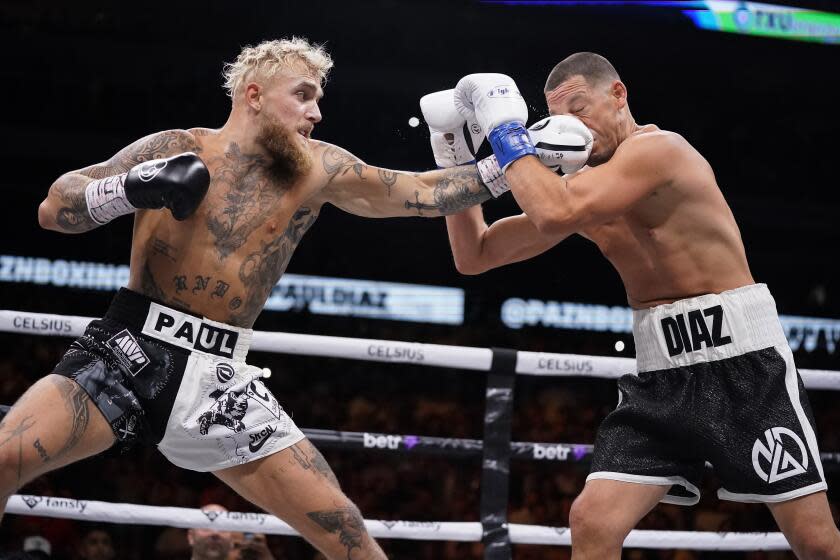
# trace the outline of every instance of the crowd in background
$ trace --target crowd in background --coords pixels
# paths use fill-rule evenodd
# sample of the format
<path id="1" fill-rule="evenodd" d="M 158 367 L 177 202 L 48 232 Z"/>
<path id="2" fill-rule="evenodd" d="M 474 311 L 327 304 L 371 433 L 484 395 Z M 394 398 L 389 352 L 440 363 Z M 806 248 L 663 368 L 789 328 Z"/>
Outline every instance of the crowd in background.
<path id="1" fill-rule="evenodd" d="M 252 353 L 248 362 L 273 369 L 268 385 L 301 428 L 309 428 L 482 439 L 485 387 L 483 374 L 434 368 Z M 367 519 L 429 521 L 479 521 L 480 458 L 452 458 L 381 451 L 323 449 L 345 492 L 356 502 Z M 184 471 L 171 465 L 151 447 L 137 446 L 125 453 L 109 452 L 34 480 L 20 493 L 190 508 L 216 503 L 232 511 L 257 511 L 211 475 Z M 520 375 L 516 381 L 512 439 L 516 441 L 592 443 L 600 420 L 615 406 L 615 381 L 580 378 L 534 378 Z M 21 551 L 27 537 L 39 537 L 49 543 L 51 559 L 177 560 L 195 557 L 184 529 L 119 525 L 95 527 L 111 541 L 111 555 L 90 556 L 84 545 L 89 526 L 72 520 L 6 515 L 0 528 L 0 552 Z M 568 527 L 568 511 L 585 480 L 588 466 L 583 463 L 512 460 L 509 511 L 510 522 Z M 711 471 L 706 477 L 703 498 L 697 507 L 659 506 L 640 524 L 639 529 L 724 531 L 777 531 L 769 512 L 762 505 L 718 501 L 714 491 L 718 487 Z M 7 350 L 0 359 L 0 404 L 10 404 L 55 363 L 67 346 L 68 340 L 3 334 L 0 341 Z M 481 544 L 382 539 L 382 545 L 391 558 L 440 560 L 482 558 Z M 840 407 L 834 406 L 836 393 L 813 390 L 810 394 L 815 414 L 821 451 L 840 451 L 840 434 L 829 428 L 840 425 Z M 626 559 L 669 559 L 740 558 L 754 560 L 794 557 L 789 553 L 775 552 L 732 553 L 677 551 L 627 550 Z M 266 558 L 315 560 L 320 557 L 299 538 L 268 536 Z M 514 545 L 514 558 L 559 560 L 570 557 L 567 547 Z M 838 515 L 838 467 L 825 465 L 835 519 Z M 591 335 L 567 335 L 578 353 L 598 353 Z M 464 332 L 457 337 L 419 332 L 414 340 L 464 345 Z M 528 333 L 529 350 L 551 350 L 552 336 Z M 386 337 L 373 326 L 360 335 Z M 511 337 L 511 347 L 522 341 L 520 334 Z"/>

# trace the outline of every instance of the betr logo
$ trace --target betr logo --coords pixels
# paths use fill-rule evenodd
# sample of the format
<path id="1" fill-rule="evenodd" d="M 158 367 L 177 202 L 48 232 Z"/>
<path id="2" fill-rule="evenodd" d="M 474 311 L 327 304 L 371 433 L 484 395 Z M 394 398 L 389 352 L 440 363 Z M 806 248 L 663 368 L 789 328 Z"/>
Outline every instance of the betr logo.
<path id="1" fill-rule="evenodd" d="M 402 442 L 402 436 L 384 435 L 376 435 L 365 432 L 363 436 L 363 444 L 365 448 L 390 449 L 394 450 L 399 448 L 400 443 Z"/>

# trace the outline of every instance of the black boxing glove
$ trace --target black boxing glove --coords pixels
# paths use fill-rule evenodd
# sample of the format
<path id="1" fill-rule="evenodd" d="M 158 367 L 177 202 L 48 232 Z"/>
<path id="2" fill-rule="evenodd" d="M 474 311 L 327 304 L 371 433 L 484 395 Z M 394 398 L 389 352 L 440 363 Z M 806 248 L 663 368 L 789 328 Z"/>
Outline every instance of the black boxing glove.
<path id="1" fill-rule="evenodd" d="M 86 186 L 85 194 L 89 215 L 97 224 L 104 224 L 121 215 L 134 212 L 137 208 L 154 209 L 169 208 L 175 220 L 184 220 L 196 210 L 209 188 L 210 177 L 209 172 L 200 158 L 192 152 L 186 152 L 169 158 L 150 160 L 134 166 L 129 172 L 93 181 Z"/>

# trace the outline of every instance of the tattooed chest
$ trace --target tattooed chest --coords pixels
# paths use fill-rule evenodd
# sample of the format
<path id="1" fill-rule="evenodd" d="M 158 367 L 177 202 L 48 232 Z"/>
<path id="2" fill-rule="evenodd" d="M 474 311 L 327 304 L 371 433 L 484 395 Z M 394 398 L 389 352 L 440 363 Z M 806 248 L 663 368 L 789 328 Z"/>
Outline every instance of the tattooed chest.
<path id="1" fill-rule="evenodd" d="M 274 178 L 261 157 L 242 154 L 235 144 L 230 146 L 223 156 L 212 158 L 207 163 L 211 173 L 211 183 L 204 209 L 204 220 L 208 231 L 212 237 L 219 259 L 223 260 L 244 246 L 255 231 L 279 215 L 292 213 L 287 207 L 296 204 L 288 186 Z"/>
<path id="2" fill-rule="evenodd" d="M 183 244 L 174 245 L 155 237 L 148 248 L 142 273 L 141 286 L 144 293 L 159 300 L 201 313 L 210 318 L 239 326 L 250 326 L 262 309 L 272 290 L 286 269 L 293 254 L 303 236 L 317 218 L 316 210 L 303 206 L 296 211 L 282 232 L 256 234 L 233 256 L 220 262 L 214 257 L 206 258 L 207 250 L 213 250 L 209 243 L 203 252 L 194 238 L 189 248 Z"/>

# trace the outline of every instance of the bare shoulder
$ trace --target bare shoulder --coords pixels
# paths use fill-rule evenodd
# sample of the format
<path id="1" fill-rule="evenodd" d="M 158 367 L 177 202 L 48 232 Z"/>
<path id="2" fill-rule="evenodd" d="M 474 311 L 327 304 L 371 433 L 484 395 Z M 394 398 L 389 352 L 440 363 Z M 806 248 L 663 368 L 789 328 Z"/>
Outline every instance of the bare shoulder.
<path id="1" fill-rule="evenodd" d="M 622 142 L 616 151 L 616 155 L 623 153 L 631 154 L 635 156 L 645 155 L 657 157 L 673 157 L 696 151 L 681 134 L 670 131 L 658 129 L 649 131 L 644 131 L 630 136 Z"/>
<path id="2" fill-rule="evenodd" d="M 142 138 L 126 148 L 126 154 L 137 163 L 153 159 L 166 157 L 189 151 L 195 151 L 198 147 L 195 135 L 190 131 L 182 129 L 172 129 L 151 134 Z"/>
<path id="3" fill-rule="evenodd" d="M 313 140 L 313 154 L 322 165 L 328 174 L 335 169 L 352 162 L 364 165 L 362 160 L 347 150 L 339 146 L 329 143 L 321 141 Z"/>
<path id="4" fill-rule="evenodd" d="M 361 179 L 363 173 L 368 167 L 362 160 L 347 150 L 336 145 L 320 141 L 313 141 L 313 169 L 323 177 L 325 187 L 329 186 L 337 179 L 349 174 Z"/>
<path id="5" fill-rule="evenodd" d="M 656 129 L 651 131 L 644 131 L 630 136 L 621 143 L 615 153 L 613 159 L 617 165 L 658 178 L 660 182 L 669 180 L 680 174 L 682 169 L 690 165 L 693 166 L 704 160 L 685 138 L 674 132 Z"/>
<path id="6" fill-rule="evenodd" d="M 135 141 L 122 149 L 105 162 L 74 171 L 95 179 L 126 172 L 136 165 L 154 159 L 164 158 L 188 151 L 199 152 L 200 148 L 192 132 L 181 129 L 171 129 L 150 134 Z"/>

